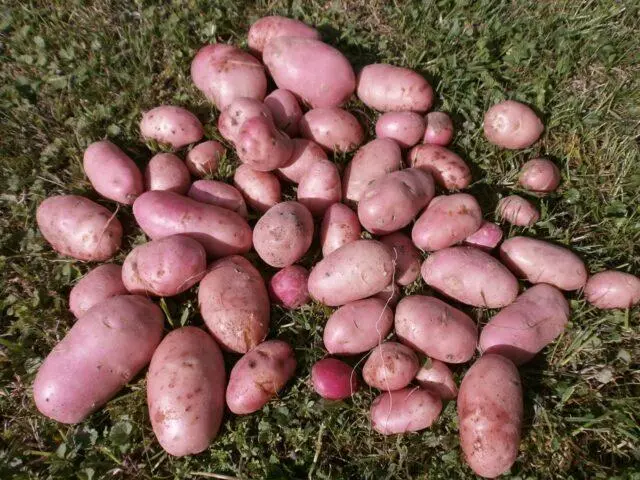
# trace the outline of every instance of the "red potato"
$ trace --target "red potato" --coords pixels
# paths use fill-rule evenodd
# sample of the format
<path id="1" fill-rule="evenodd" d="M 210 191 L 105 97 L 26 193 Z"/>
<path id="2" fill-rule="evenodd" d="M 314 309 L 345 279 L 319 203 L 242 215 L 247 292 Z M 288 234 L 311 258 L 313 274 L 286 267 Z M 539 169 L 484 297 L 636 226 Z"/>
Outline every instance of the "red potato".
<path id="1" fill-rule="evenodd" d="M 99 141 L 91 144 L 86 150 L 83 157 L 83 168 L 93 188 L 104 197 L 123 204 L 131 204 L 144 190 L 142 174 L 133 160 L 114 144 L 108 141 Z"/>
<path id="2" fill-rule="evenodd" d="M 401 232 L 397 232 L 382 237 L 378 240 L 389 247 L 392 252 L 392 257 L 395 263 L 395 268 L 394 281 L 399 285 L 404 286 L 408 285 L 417 279 L 420 273 L 421 256 L 409 237 Z"/>
<path id="3" fill-rule="evenodd" d="M 425 117 L 426 127 L 423 139 L 423 144 L 431 144 L 443 146 L 450 144 L 453 137 L 453 126 L 451 118 L 445 112 L 430 112 Z"/>
<path id="4" fill-rule="evenodd" d="M 359 383 L 357 374 L 351 366 L 335 358 L 324 358 L 313 365 L 311 372 L 311 378 L 314 389 L 321 397 L 332 400 L 343 400 L 353 395 L 359 388 Z"/>
<path id="5" fill-rule="evenodd" d="M 319 31 L 312 27 L 298 20 L 280 16 L 267 16 L 259 19 L 251 25 L 248 34 L 248 44 L 250 49 L 254 52 L 259 54 L 262 53 L 265 47 L 272 39 L 283 36 L 308 38 L 320 40 L 321 36 Z"/>
<path id="6" fill-rule="evenodd" d="M 286 134 L 276 129 L 271 120 L 258 116 L 244 122 L 238 134 L 236 145 L 238 157 L 245 164 L 258 171 L 271 171 L 285 166 L 290 163 L 293 152 L 293 142 Z"/>
<path id="7" fill-rule="evenodd" d="M 516 226 L 531 226 L 537 222 L 540 218 L 540 214 L 536 207 L 529 201 L 517 195 L 511 195 L 501 199 L 498 204 L 497 209 L 498 216 L 504 220 Z"/>
<path id="8" fill-rule="evenodd" d="M 436 421 L 442 409 L 442 401 L 431 392 L 417 387 L 410 387 L 395 391 L 383 393 L 374 400 L 371 407 L 370 414 L 372 428 L 377 432 L 384 435 L 392 435 L 418 431 L 428 428 Z"/>
<path id="9" fill-rule="evenodd" d="M 280 270 L 270 279 L 268 287 L 271 301 L 288 309 L 296 309 L 308 303 L 310 299 L 307 285 L 309 274 L 308 270 L 301 266 L 297 265 L 291 265 Z"/>
<path id="10" fill-rule="evenodd" d="M 409 153 L 408 159 L 411 167 L 419 168 L 432 175 L 437 184 L 448 190 L 459 190 L 468 187 L 471 182 L 471 172 L 468 166 L 463 159 L 453 152 L 439 145 L 427 144 L 429 145 L 416 145 Z"/>
<path id="11" fill-rule="evenodd" d="M 364 381 L 371 387 L 386 391 L 390 391 L 399 390 L 407 386 L 413 379 L 419 369 L 418 359 L 415 353 L 409 348 L 397 342 L 384 342 L 373 349 L 363 367 L 362 373 Z"/>
<path id="12" fill-rule="evenodd" d="M 69 298 L 69 308 L 76 318 L 80 317 L 88 310 L 95 305 L 102 302 L 108 298 L 120 295 L 126 295 L 128 292 L 122 281 L 121 273 L 122 269 L 120 265 L 112 264 L 103 264 L 90 271 L 72 288 Z"/>
<path id="13" fill-rule="evenodd" d="M 188 152 L 185 158 L 185 163 L 190 173 L 197 177 L 202 177 L 206 175 L 214 175 L 217 171 L 220 160 L 225 156 L 226 150 L 223 145 L 216 141 L 211 140 L 203 142 L 197 145 Z"/>
<path id="14" fill-rule="evenodd" d="M 247 165 L 241 165 L 236 168 L 233 179 L 234 185 L 241 193 L 249 207 L 260 213 L 265 213 L 268 209 L 281 202 L 282 198 L 281 193 L 281 185 L 274 173 L 258 171 L 253 169 Z"/>
<path id="15" fill-rule="evenodd" d="M 239 353 L 246 353 L 264 340 L 268 332 L 270 317 L 270 303 L 265 283 L 257 269 L 244 257 L 233 255 L 214 262 L 200 284 L 198 294 L 198 302 L 201 314 L 207 327 L 221 347 L 226 350 Z"/>
<path id="16" fill-rule="evenodd" d="M 265 97 L 264 103 L 271 113 L 273 117 L 276 126 L 292 138 L 298 134 L 298 125 L 303 114 L 299 104 L 294 94 L 288 90 L 282 89 L 276 89 Z"/>
<path id="17" fill-rule="evenodd" d="M 519 184 L 524 188 L 531 191 L 539 193 L 546 193 L 556 190 L 560 182 L 561 176 L 560 171 L 556 165 L 548 159 L 540 158 L 536 158 L 527 162 L 522 166 L 518 180 Z"/>
<path id="18" fill-rule="evenodd" d="M 199 202 L 210 204 L 230 210 L 235 212 L 244 218 L 248 217 L 247 209 L 244 198 L 238 189 L 224 182 L 212 180 L 196 180 L 191 186 L 186 195 Z"/>
<path id="19" fill-rule="evenodd" d="M 169 297 L 184 292 L 200 281 L 206 273 L 207 262 L 205 249 L 199 242 L 185 235 L 174 235 L 149 242 L 134 248 L 126 257 L 122 269 L 122 281 L 129 292 L 136 294 Z"/>
<path id="20" fill-rule="evenodd" d="M 152 139 L 163 144 L 168 144 L 177 149 L 192 143 L 198 142 L 203 137 L 204 133 L 203 127 L 200 121 L 194 114 L 183 108 L 169 105 L 164 105 L 152 109 L 144 114 L 140 123 L 140 130 L 144 140 Z"/>
<path id="21" fill-rule="evenodd" d="M 478 248 L 486 251 L 490 251 L 497 247 L 501 241 L 503 236 L 503 231 L 497 224 L 487 221 L 483 221 L 480 227 L 477 231 L 466 238 L 463 243 L 466 245 Z"/>
<path id="22" fill-rule="evenodd" d="M 328 208 L 325 213 L 322 221 L 320 235 L 320 240 L 323 256 L 326 256 L 345 244 L 360 239 L 361 233 L 361 228 L 356 213 L 345 205 L 340 203 L 335 203 Z"/>
<path id="23" fill-rule="evenodd" d="M 490 143 L 505 149 L 520 149 L 529 147 L 537 141 L 541 135 L 544 129 L 542 122 L 531 108 L 524 104 L 515 101 L 507 100 L 494 105 L 485 113 L 483 126 L 485 136 Z"/>
<path id="24" fill-rule="evenodd" d="M 350 152 L 358 148 L 364 140 L 364 131 L 356 117 L 346 110 L 336 107 L 324 107 L 311 109 L 300 119 L 299 128 L 302 137 L 312 140 L 329 152 Z"/>
<path id="25" fill-rule="evenodd" d="M 153 355 L 147 376 L 147 400 L 149 415 L 154 433 L 163 449 L 173 456 L 182 456 L 196 454 L 206 450 L 219 431 L 225 407 L 225 390 L 226 378 L 224 362 L 220 349 L 213 339 L 201 329 L 194 327 L 183 327 L 172 331 L 164 338 Z"/>
<path id="26" fill-rule="evenodd" d="M 246 121 L 253 118 L 261 117 L 273 123 L 273 117 L 269 108 L 261 101 L 253 98 L 239 97 L 229 104 L 220 114 L 217 125 L 219 131 L 223 138 L 234 144 L 238 142 L 241 129 Z"/>
<path id="27" fill-rule="evenodd" d="M 422 116 L 414 112 L 389 112 L 380 116 L 375 126 L 375 130 L 377 138 L 390 138 L 394 140 L 403 148 L 409 148 L 415 145 L 422 139 L 425 132 L 425 121 Z"/>
<path id="28" fill-rule="evenodd" d="M 312 215 L 317 216 L 322 216 L 331 205 L 340 202 L 342 195 L 340 175 L 335 164 L 328 160 L 318 160 L 310 167 L 308 171 L 301 179 L 298 185 L 297 192 L 297 197 L 298 201 L 308 208 Z"/>
<path id="29" fill-rule="evenodd" d="M 40 232 L 53 249 L 60 254 L 84 261 L 104 261 L 114 256 L 120 248 L 122 239 L 122 225 L 112 212 L 84 197 L 73 195 L 60 195 L 46 198 L 39 206 L 36 213 L 36 219 Z"/>
<path id="30" fill-rule="evenodd" d="M 147 191 L 157 190 L 158 191 L 171 191 L 182 195 L 186 194 L 189 189 L 191 181 L 190 173 L 187 167 L 183 161 L 175 155 L 170 153 L 160 153 L 152 157 L 145 170 L 145 186 Z"/>
<path id="31" fill-rule="evenodd" d="M 456 398 L 458 394 L 458 388 L 455 382 L 451 371 L 446 364 L 438 360 L 429 359 L 419 370 L 415 378 L 418 384 L 424 389 L 434 393 L 444 400 L 452 400 Z"/>
<path id="32" fill-rule="evenodd" d="M 144 297 L 129 295 L 122 295 L 109 298 L 89 309 L 73 326 L 46 358 L 40 367 L 33 384 L 33 394 L 36 406 L 43 415 L 62 423 L 72 424 L 81 422 L 113 397 L 148 364 L 162 337 L 164 317 L 160 308 Z"/>
<path id="33" fill-rule="evenodd" d="M 451 247 L 432 253 L 422 264 L 421 273 L 425 282 L 439 292 L 462 303 L 476 307 L 495 308 L 501 308 L 513 302 L 518 294 L 518 282 L 511 272 L 497 260 L 487 253 L 472 247 Z"/>
<path id="34" fill-rule="evenodd" d="M 162 191 L 146 192 L 137 199 L 133 207 L 133 212 L 136 220 L 141 229 L 153 240 L 177 234 L 185 234 L 201 243 L 210 257 L 220 257 L 229 255 L 247 253 L 252 247 L 252 232 L 246 220 L 236 213 L 230 210 L 212 205 L 205 204 L 172 192 Z"/>
<path id="35" fill-rule="evenodd" d="M 597 273 L 589 278 L 584 289 L 584 294 L 587 301 L 598 308 L 605 309 L 623 309 L 630 308 L 640 302 L 640 278 L 627 273 L 610 270 Z"/>
<path id="36" fill-rule="evenodd" d="M 466 462 L 476 474 L 486 478 L 495 478 L 509 470 L 515 461 L 518 453 L 523 417 L 523 400 L 522 387 L 517 368 L 511 361 L 499 355 L 485 354 L 469 369 L 461 383 L 457 401 L 460 442 Z"/>
<path id="37" fill-rule="evenodd" d="M 395 308 L 402 295 L 401 289 L 399 285 L 393 282 L 388 285 L 382 290 L 371 297 L 372 298 L 377 298 L 383 300 L 386 305 L 391 308 Z"/>
<path id="38" fill-rule="evenodd" d="M 280 177 L 288 182 L 299 183 L 304 175 L 310 170 L 314 163 L 320 160 L 328 160 L 327 154 L 318 144 L 310 140 L 304 139 L 296 138 L 292 140 L 294 146 L 290 164 L 277 170 Z"/>
<path id="39" fill-rule="evenodd" d="M 296 366 L 296 360 L 292 348 L 285 342 L 278 340 L 269 340 L 257 346 L 242 357 L 235 365 L 231 371 L 229 382 L 226 392 L 226 399 L 227 405 L 232 412 L 238 415 L 248 414 L 259 410 L 272 398 L 276 395 L 293 376 Z"/>
<path id="40" fill-rule="evenodd" d="M 339 106 L 347 101 L 355 90 L 356 81 L 353 69 L 345 56 L 335 48 L 318 40 L 310 38 L 279 37 L 271 40 L 265 47 L 263 51 L 263 61 L 278 87 L 292 92 L 304 102 L 314 108 Z"/>
<path id="41" fill-rule="evenodd" d="M 433 101 L 433 91 L 426 79 L 416 72 L 406 68 L 385 64 L 372 64 L 364 67 L 359 74 L 357 80 L 357 95 L 360 100 L 369 107 L 382 112 L 399 111 L 407 111 L 424 112 L 430 109 Z"/>

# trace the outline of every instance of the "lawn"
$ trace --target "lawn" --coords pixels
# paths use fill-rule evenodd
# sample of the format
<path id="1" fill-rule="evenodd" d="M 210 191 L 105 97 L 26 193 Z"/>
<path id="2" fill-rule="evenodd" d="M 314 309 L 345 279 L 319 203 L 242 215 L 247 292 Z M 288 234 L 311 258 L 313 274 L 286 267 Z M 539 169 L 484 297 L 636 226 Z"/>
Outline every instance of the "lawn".
<path id="1" fill-rule="evenodd" d="M 63 426 L 38 415 L 31 397 L 31 383 L 42 360 L 74 322 L 67 303 L 70 287 L 93 266 L 57 256 L 40 236 L 35 223 L 35 207 L 50 194 L 72 193 L 98 199 L 81 170 L 82 152 L 90 142 L 109 137 L 143 166 L 156 147 L 142 143 L 137 125 L 143 110 L 169 102 L 190 108 L 205 122 L 209 138 L 216 138 L 216 112 L 190 82 L 189 64 L 198 47 L 212 41 L 245 45 L 248 26 L 259 17 L 272 12 L 298 18 L 318 27 L 327 41 L 344 51 L 356 68 L 379 60 L 417 69 L 432 82 L 438 97 L 436 108 L 451 112 L 458 132 L 453 147 L 472 165 L 474 180 L 471 190 L 479 199 L 489 220 L 500 196 L 517 190 L 515 180 L 520 164 L 536 155 L 546 155 L 559 165 L 564 179 L 558 192 L 536 201 L 543 217 L 533 228 L 504 228 L 508 235 L 520 233 L 565 244 L 582 256 L 593 273 L 607 267 L 640 274 L 640 4 L 636 1 L 543 1 L 451 0 L 412 2 L 374 0 L 284 1 L 63 1 L 4 0 L 0 22 L 0 479 L 346 478 L 449 479 L 474 477 L 461 460 L 454 403 L 448 404 L 434 427 L 419 433 L 386 438 L 371 432 L 367 411 L 376 392 L 366 389 L 342 404 L 323 403 L 309 388 L 309 366 L 322 356 L 322 330 L 330 309 L 315 305 L 291 312 L 273 308 L 271 334 L 293 342 L 299 364 L 296 379 L 259 413 L 243 417 L 226 416 L 221 433 L 206 453 L 177 460 L 166 455 L 155 440 L 147 417 L 144 374 L 105 407 L 78 426 Z M 571 294 L 572 319 L 564 335 L 521 370 L 525 395 L 525 425 L 519 456 L 510 478 L 640 478 L 640 309 L 603 312 L 586 305 L 580 294 Z M 539 111 L 547 128 L 542 140 L 526 151 L 504 152 L 488 144 L 482 134 L 482 115 L 489 105 L 506 98 L 527 102 Z M 186 295 L 161 301 L 169 329 L 182 324 L 201 325 L 194 288 Z M 121 262 L 131 246 L 145 241 L 142 232 L 134 227 L 130 208 L 120 207 L 118 214 L 127 231 L 125 246 L 115 260 Z M 348 106 L 371 129 L 376 114 L 354 99 Z M 468 310 L 481 326 L 493 312 Z M 218 176 L 228 179 L 235 158 L 232 154 Z M 412 292 L 429 291 L 419 282 L 407 288 Z M 318 249 L 305 260 L 310 265 Z"/>

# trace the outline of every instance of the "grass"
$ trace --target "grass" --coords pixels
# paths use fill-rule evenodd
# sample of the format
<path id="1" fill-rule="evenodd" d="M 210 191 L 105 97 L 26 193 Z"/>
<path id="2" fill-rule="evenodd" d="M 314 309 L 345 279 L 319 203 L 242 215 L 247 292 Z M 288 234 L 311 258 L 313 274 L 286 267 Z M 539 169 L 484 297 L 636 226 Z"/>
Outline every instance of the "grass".
<path id="1" fill-rule="evenodd" d="M 143 374 L 103 409 L 78 426 L 63 426 L 39 416 L 31 398 L 31 382 L 40 363 L 73 322 L 66 300 L 71 286 L 93 266 L 54 255 L 37 231 L 33 213 L 46 196 L 65 192 L 97 197 L 81 171 L 82 152 L 90 142 L 109 137 L 142 165 L 153 153 L 139 138 L 138 124 L 141 111 L 162 103 L 182 104 L 196 112 L 214 138 L 216 114 L 188 78 L 190 61 L 199 45 L 217 40 L 246 46 L 247 25 L 268 12 L 300 18 L 321 28 L 325 39 L 345 52 L 356 67 L 379 60 L 415 68 L 429 78 L 438 93 L 437 108 L 452 112 L 458 133 L 453 147 L 472 164 L 475 182 L 470 190 L 479 197 L 489 220 L 499 196 L 518 190 L 514 182 L 520 164 L 536 155 L 546 155 L 558 163 L 564 176 L 558 192 L 537 201 L 543 219 L 531 229 L 505 228 L 512 235 L 521 232 L 567 245 L 583 256 L 592 272 L 610 267 L 640 273 L 640 40 L 640 9 L 636 1 L 547 1 L 448 0 L 416 2 L 361 0 L 262 2 L 176 0 L 165 2 L 4 0 L 0 23 L 0 290 L 0 479 L 200 478 L 398 478 L 445 479 L 473 477 L 460 458 L 454 404 L 448 404 L 434 428 L 415 434 L 384 438 L 370 431 L 367 412 L 375 393 L 366 389 L 344 404 L 323 403 L 308 387 L 310 364 L 323 356 L 321 334 L 329 309 L 316 305 L 292 313 L 273 309 L 271 334 L 294 343 L 300 367 L 296 379 L 258 414 L 226 418 L 220 435 L 204 454 L 180 459 L 167 457 L 154 439 L 147 416 Z M 567 332 L 534 361 L 521 368 L 525 391 L 526 419 L 520 453 L 509 477 L 521 479 L 640 478 L 640 310 L 603 312 L 586 305 L 580 294 L 571 294 L 572 318 Z M 527 151 L 505 152 L 488 145 L 481 133 L 482 114 L 489 105 L 506 97 L 528 102 L 540 112 L 547 127 L 543 139 Z M 193 291 L 179 298 L 163 300 L 170 326 L 201 323 Z M 130 208 L 120 208 L 119 216 L 128 227 L 125 247 L 115 260 L 121 262 L 130 246 L 145 241 L 141 232 L 133 227 Z M 370 128 L 376 114 L 354 100 L 350 106 Z M 470 311 L 481 325 L 492 312 Z M 418 281 L 410 291 L 427 291 Z"/>

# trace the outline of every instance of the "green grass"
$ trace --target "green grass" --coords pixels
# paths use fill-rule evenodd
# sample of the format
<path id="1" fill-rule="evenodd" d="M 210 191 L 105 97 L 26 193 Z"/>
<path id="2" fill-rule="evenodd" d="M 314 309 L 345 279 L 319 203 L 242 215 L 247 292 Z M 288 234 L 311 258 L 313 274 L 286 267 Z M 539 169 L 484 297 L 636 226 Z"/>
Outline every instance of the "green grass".
<path id="1" fill-rule="evenodd" d="M 539 201 L 543 220 L 531 228 L 510 230 L 565 244 L 583 256 L 592 272 L 608 267 L 640 273 L 640 40 L 640 9 L 635 1 L 459 1 L 387 2 L 383 0 L 255 2 L 178 0 L 166 1 L 4 1 L 0 21 L 0 364 L 0 479 L 203 478 L 198 472 L 244 478 L 397 478 L 448 479 L 473 477 L 460 458 L 454 403 L 448 404 L 434 428 L 415 434 L 385 438 L 370 431 L 367 413 L 375 392 L 365 390 L 343 404 L 321 402 L 308 386 L 310 364 L 323 356 L 321 332 L 330 310 L 316 305 L 294 312 L 273 311 L 271 334 L 294 342 L 299 363 L 296 379 L 258 414 L 225 418 L 221 434 L 204 454 L 182 459 L 169 458 L 155 441 L 147 416 L 143 375 L 103 409 L 78 426 L 63 426 L 38 415 L 31 398 L 31 382 L 41 361 L 73 323 L 66 301 L 71 286 L 93 266 L 54 255 L 37 231 L 34 215 L 37 204 L 50 195 L 69 192 L 97 198 L 81 171 L 82 152 L 90 142 L 109 137 L 142 165 L 153 152 L 140 141 L 138 127 L 141 111 L 162 103 L 182 104 L 196 112 L 214 137 L 216 113 L 189 81 L 189 62 L 200 45 L 218 40 L 246 46 L 247 25 L 264 14 L 277 13 L 300 18 L 321 28 L 325 39 L 345 52 L 356 67 L 379 60 L 415 68 L 431 80 L 438 94 L 437 108 L 452 112 L 458 133 L 453 147 L 472 164 L 475 182 L 470 190 L 479 197 L 489 220 L 499 196 L 517 190 L 514 181 L 520 164 L 538 154 L 555 159 L 564 176 L 559 191 Z M 602 312 L 589 307 L 579 294 L 571 295 L 572 317 L 567 333 L 521 370 L 525 392 L 526 418 L 520 453 L 510 478 L 640 478 L 640 310 Z M 489 145 L 482 137 L 481 117 L 488 106 L 504 97 L 528 102 L 540 112 L 547 127 L 543 139 L 527 151 L 503 152 Z M 173 324 L 201 324 L 194 292 L 165 302 Z M 142 233 L 133 227 L 130 208 L 120 208 L 119 216 L 128 227 L 125 247 L 115 260 L 122 261 L 130 245 L 144 241 Z M 375 114 L 355 101 L 350 105 L 365 123 L 375 120 Z M 471 311 L 481 324 L 491 312 Z M 426 290 L 419 282 L 410 291 Z"/>

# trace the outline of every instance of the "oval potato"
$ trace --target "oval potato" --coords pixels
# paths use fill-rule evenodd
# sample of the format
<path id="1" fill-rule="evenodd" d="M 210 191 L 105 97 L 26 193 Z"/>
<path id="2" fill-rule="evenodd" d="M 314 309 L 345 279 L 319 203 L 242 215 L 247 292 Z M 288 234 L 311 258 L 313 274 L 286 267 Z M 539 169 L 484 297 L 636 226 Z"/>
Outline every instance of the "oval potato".
<path id="1" fill-rule="evenodd" d="M 229 104 L 221 113 L 218 119 L 218 130 L 222 137 L 234 144 L 238 142 L 241 129 L 246 121 L 256 117 L 261 117 L 273 123 L 273 118 L 270 109 L 261 101 L 254 98 L 239 97 Z"/>
<path id="2" fill-rule="evenodd" d="M 234 185 L 241 193 L 249 207 L 262 214 L 282 200 L 280 183 L 274 173 L 258 171 L 253 169 L 247 165 L 239 165 L 236 169 L 233 179 Z"/>
<path id="3" fill-rule="evenodd" d="M 584 294 L 587 301 L 598 308 L 605 309 L 613 309 L 618 308 L 623 309 L 632 307 L 640 302 L 640 279 L 633 275 L 622 272 L 609 270 L 598 273 L 589 278 L 585 287 Z"/>
<path id="4" fill-rule="evenodd" d="M 104 264 L 95 268 L 86 274 L 72 289 L 69 296 L 69 308 L 76 318 L 80 317 L 88 310 L 95 305 L 102 302 L 108 298 L 120 295 L 126 295 L 128 292 L 122 281 L 122 266 L 114 264 Z"/>
<path id="5" fill-rule="evenodd" d="M 185 158 L 185 163 L 190 173 L 197 177 L 202 177 L 206 175 L 214 175 L 217 171 L 220 160 L 225 156 L 226 150 L 223 145 L 216 141 L 210 140 L 201 143 L 197 145 L 188 152 Z"/>
<path id="6" fill-rule="evenodd" d="M 277 127 L 291 137 L 297 136 L 299 130 L 298 126 L 303 113 L 297 100 L 294 94 L 288 90 L 282 89 L 276 89 L 265 97 L 264 103 L 271 113 Z"/>
<path id="7" fill-rule="evenodd" d="M 262 53 L 265 47 L 272 39 L 283 36 L 308 38 L 320 40 L 321 36 L 319 32 L 314 28 L 298 20 L 280 16 L 266 16 L 259 19 L 250 26 L 248 34 L 248 45 L 251 50 L 258 53 Z"/>
<path id="8" fill-rule="evenodd" d="M 301 119 L 299 123 L 299 127 L 301 136 L 315 142 L 329 152 L 339 152 L 341 153 L 350 152 L 358 148 L 364 139 L 364 131 L 362 127 L 355 116 L 346 110 L 336 107 L 324 107 L 309 110 Z"/>
<path id="9" fill-rule="evenodd" d="M 423 141 L 424 144 L 431 144 L 443 146 L 447 146 L 451 141 L 453 137 L 453 126 L 451 118 L 445 112 L 430 112 L 425 116 L 426 126 Z"/>
<path id="10" fill-rule="evenodd" d="M 540 214 L 536 207 L 529 201 L 517 195 L 511 195 L 501 199 L 498 203 L 497 210 L 498 216 L 504 220 L 516 226 L 530 226 L 536 223 L 540 218 Z"/>
<path id="11" fill-rule="evenodd" d="M 145 170 L 145 186 L 147 191 L 157 190 L 158 191 L 171 191 L 182 195 L 186 194 L 189 189 L 191 181 L 190 173 L 187 167 L 183 161 L 175 155 L 170 153 L 159 153 L 152 157 Z"/>
<path id="12" fill-rule="evenodd" d="M 309 209 L 313 216 L 322 216 L 331 205 L 339 202 L 342 196 L 340 175 L 335 164 L 328 160 L 318 160 L 310 167 L 308 171 L 301 179 L 298 185 L 297 192 L 297 198 L 299 202 Z"/>
<path id="13" fill-rule="evenodd" d="M 291 265 L 280 270 L 270 279 L 268 287 L 271 300 L 287 309 L 296 309 L 308 303 L 310 299 L 307 285 L 309 274 L 307 269 L 299 265 Z"/>
<path id="14" fill-rule="evenodd" d="M 364 381 L 371 387 L 386 391 L 392 391 L 401 389 L 407 386 L 413 379 L 419 369 L 418 359 L 415 353 L 409 348 L 399 343 L 388 341 L 379 345 L 372 350 L 363 367 L 362 373 Z"/>
<path id="15" fill-rule="evenodd" d="M 431 174 L 438 185 L 448 190 L 459 190 L 468 187 L 472 179 L 470 170 L 468 166 L 462 158 L 450 150 L 438 145 L 430 144 L 415 146 L 409 153 L 408 159 L 411 167 L 419 168 Z"/>
<path id="16" fill-rule="evenodd" d="M 487 221 L 483 221 L 479 229 L 464 240 L 464 244 L 470 246 L 478 248 L 487 251 L 493 250 L 501 241 L 503 236 L 503 232 L 499 225 Z"/>
<path id="17" fill-rule="evenodd" d="M 561 179 L 561 173 L 557 166 L 550 160 L 543 158 L 538 158 L 527 161 L 521 168 L 518 180 L 519 184 L 524 188 L 531 191 L 541 193 L 551 192 L 557 189 Z"/>
<path id="18" fill-rule="evenodd" d="M 357 79 L 357 96 L 364 104 L 376 110 L 384 112 L 395 111 L 410 111 L 423 112 L 429 110 L 433 102 L 433 89 L 424 77 L 412 70 L 387 64 L 372 64 L 364 67 L 360 72 Z"/>
<path id="19" fill-rule="evenodd" d="M 399 434 L 418 431 L 430 427 L 438 417 L 442 409 L 442 401 L 433 392 L 416 387 L 410 387 L 395 391 L 382 393 L 373 401 L 370 411 L 371 424 L 373 429 L 379 433 L 385 435 Z"/>
<path id="20" fill-rule="evenodd" d="M 355 212 L 345 205 L 340 203 L 335 203 L 328 208 L 325 213 L 322 221 L 320 233 L 320 240 L 323 256 L 326 256 L 343 245 L 360 239 L 361 233 L 361 227 Z"/>
<path id="21" fill-rule="evenodd" d="M 247 208 L 243 197 L 239 190 L 231 185 L 220 181 L 210 180 L 196 180 L 191 186 L 187 194 L 191 198 L 199 202 L 210 204 L 230 210 L 235 212 L 244 218 L 248 217 Z"/>
<path id="22" fill-rule="evenodd" d="M 483 125 L 485 136 L 489 142 L 497 146 L 507 149 L 520 149 L 529 147 L 538 140 L 544 130 L 544 126 L 534 111 L 526 105 L 512 100 L 507 100 L 494 105 L 485 113 Z"/>
<path id="23" fill-rule="evenodd" d="M 352 396 L 359 388 L 359 384 L 357 374 L 353 368 L 344 362 L 334 358 L 324 358 L 313 365 L 311 372 L 311 377 L 313 388 L 321 397 L 332 400 L 341 400 Z"/>
<path id="24" fill-rule="evenodd" d="M 394 140 L 403 148 L 409 148 L 415 145 L 423 138 L 425 131 L 425 121 L 422 116 L 414 112 L 389 112 L 380 116 L 375 125 L 375 130 L 377 138 L 390 138 Z"/>
<path id="25" fill-rule="evenodd" d="M 143 115 L 140 125 L 140 130 L 144 139 L 152 139 L 163 144 L 168 144 L 177 149 L 200 140 L 204 134 L 203 126 L 199 120 L 194 114 L 183 108 L 170 105 L 163 105 L 150 110 Z"/>
<path id="26" fill-rule="evenodd" d="M 310 170 L 314 163 L 320 160 L 328 160 L 327 154 L 318 144 L 308 139 L 292 138 L 293 146 L 293 152 L 290 160 L 290 164 L 277 170 L 280 177 L 287 181 L 298 184 L 304 175 Z"/>
<path id="27" fill-rule="evenodd" d="M 393 259 L 395 263 L 395 268 L 394 281 L 401 286 L 406 286 L 416 280 L 420 274 L 421 256 L 409 237 L 403 233 L 399 232 L 380 237 L 379 241 L 388 246 L 391 250 Z"/>
<path id="28" fill-rule="evenodd" d="M 452 372 L 446 364 L 438 360 L 429 359 L 420 369 L 416 375 L 415 379 L 420 386 L 424 389 L 433 392 L 444 400 L 452 400 L 456 398 L 458 393 L 458 388 L 454 380 Z"/>
<path id="29" fill-rule="evenodd" d="M 285 166 L 290 163 L 293 152 L 293 143 L 287 135 L 276 128 L 272 121 L 262 116 L 258 116 L 246 120 L 242 125 L 238 134 L 236 144 L 237 153 L 240 160 L 255 170 L 262 171 L 271 171 Z"/>

